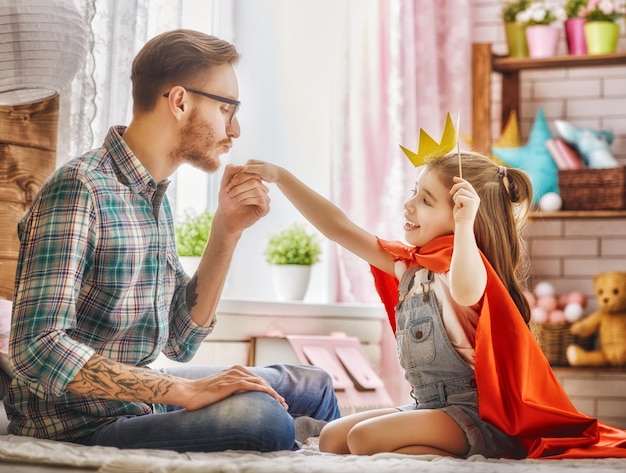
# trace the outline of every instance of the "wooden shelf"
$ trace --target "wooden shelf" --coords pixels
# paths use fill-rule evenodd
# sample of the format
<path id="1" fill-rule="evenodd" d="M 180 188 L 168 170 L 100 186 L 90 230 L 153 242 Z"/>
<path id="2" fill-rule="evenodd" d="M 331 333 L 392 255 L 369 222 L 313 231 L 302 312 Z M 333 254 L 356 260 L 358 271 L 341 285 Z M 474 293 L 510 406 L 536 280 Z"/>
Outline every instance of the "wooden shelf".
<path id="1" fill-rule="evenodd" d="M 543 212 L 539 211 L 530 213 L 530 220 L 551 219 L 564 219 L 595 218 L 626 218 L 626 210 L 587 210 L 583 211 L 567 210 L 561 210 L 563 211 Z"/>
<path id="2" fill-rule="evenodd" d="M 551 366 L 552 370 L 556 372 L 560 371 L 572 373 L 575 372 L 597 374 L 605 374 L 622 373 L 626 372 L 626 368 L 622 367 L 603 366 L 599 367 L 591 366 Z"/>
<path id="3" fill-rule="evenodd" d="M 590 55 L 574 56 L 570 55 L 549 57 L 550 58 L 513 58 L 505 56 L 493 55 L 493 72 L 507 73 L 526 70 L 537 69 L 567 68 L 597 67 L 626 65 L 626 53 L 616 53 L 605 55 Z"/>
<path id="4" fill-rule="evenodd" d="M 514 58 L 493 54 L 491 43 L 473 43 L 472 55 L 472 147 L 479 152 L 488 154 L 493 142 L 491 134 L 492 123 L 491 116 L 491 85 L 492 73 L 498 73 L 502 76 L 501 101 L 501 121 L 502 127 L 506 123 L 512 111 L 519 112 L 520 104 L 520 72 L 527 70 L 538 70 L 564 68 L 577 68 L 611 66 L 626 66 L 626 53 L 622 52 L 608 55 L 560 56 L 545 58 Z"/>

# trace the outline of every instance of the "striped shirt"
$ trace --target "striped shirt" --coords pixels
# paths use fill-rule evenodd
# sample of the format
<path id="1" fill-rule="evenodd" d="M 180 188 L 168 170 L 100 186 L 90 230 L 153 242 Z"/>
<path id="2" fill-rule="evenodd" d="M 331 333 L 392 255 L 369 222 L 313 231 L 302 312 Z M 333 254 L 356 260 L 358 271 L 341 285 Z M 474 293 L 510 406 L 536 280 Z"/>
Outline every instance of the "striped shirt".
<path id="1" fill-rule="evenodd" d="M 185 290 L 188 279 L 176 254 L 172 216 L 166 193 L 169 180 L 157 184 L 121 137 L 125 127 L 112 127 L 101 147 L 63 165 L 46 181 L 18 226 L 20 245 L 9 351 L 15 378 L 5 402 L 10 422 L 9 433 L 40 438 L 71 439 L 89 434 L 118 417 L 150 414 L 161 407 L 139 403 L 89 398 L 65 391 L 67 385 L 94 353 L 129 365 L 144 366 L 154 361 L 161 351 L 170 358 L 180 361 L 189 360 L 212 329 L 196 326 L 186 307 Z"/>

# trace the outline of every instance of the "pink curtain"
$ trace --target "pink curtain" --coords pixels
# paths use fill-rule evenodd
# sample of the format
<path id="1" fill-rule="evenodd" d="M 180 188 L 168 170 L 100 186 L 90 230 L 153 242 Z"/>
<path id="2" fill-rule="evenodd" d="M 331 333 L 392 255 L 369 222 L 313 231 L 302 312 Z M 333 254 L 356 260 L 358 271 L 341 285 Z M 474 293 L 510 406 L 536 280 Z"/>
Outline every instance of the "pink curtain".
<path id="1" fill-rule="evenodd" d="M 403 235 L 403 204 L 419 173 L 405 157 L 398 145 L 416 149 L 420 127 L 436 139 L 440 138 L 447 111 L 455 118 L 460 112 L 460 133 L 471 134 L 471 0 L 361 0 L 350 3 L 349 39 L 344 70 L 338 72 L 338 92 L 342 108 L 337 114 L 336 132 L 333 168 L 332 199 L 357 223 L 383 238 L 400 240 Z M 380 302 L 367 263 L 335 245 L 336 258 L 337 302 Z M 386 326 L 383 341 L 383 374 L 395 400 L 406 398 L 407 392 L 395 354 L 395 343 L 390 328 Z"/>

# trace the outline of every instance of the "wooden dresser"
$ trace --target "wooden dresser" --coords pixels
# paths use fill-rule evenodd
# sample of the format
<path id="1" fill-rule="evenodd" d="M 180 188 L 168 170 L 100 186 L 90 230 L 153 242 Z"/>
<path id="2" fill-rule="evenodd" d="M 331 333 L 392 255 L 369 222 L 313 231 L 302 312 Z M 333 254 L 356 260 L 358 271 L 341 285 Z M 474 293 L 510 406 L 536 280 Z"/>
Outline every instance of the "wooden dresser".
<path id="1" fill-rule="evenodd" d="M 59 98 L 56 96 L 48 100 L 32 104 L 16 106 L 0 106 L 0 298 L 13 299 L 15 273 L 19 249 L 19 243 L 17 235 L 17 223 L 29 206 L 34 196 L 45 180 L 55 170 L 57 137 Z"/>

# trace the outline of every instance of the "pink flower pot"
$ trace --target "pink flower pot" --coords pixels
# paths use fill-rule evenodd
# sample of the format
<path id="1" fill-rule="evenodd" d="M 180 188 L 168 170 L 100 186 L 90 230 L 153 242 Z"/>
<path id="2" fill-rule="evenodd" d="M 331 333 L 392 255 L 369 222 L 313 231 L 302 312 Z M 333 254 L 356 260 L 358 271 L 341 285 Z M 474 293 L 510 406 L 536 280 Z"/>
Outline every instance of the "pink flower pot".
<path id="1" fill-rule="evenodd" d="M 558 44 L 560 33 L 560 28 L 549 25 L 535 25 L 526 27 L 526 34 L 529 52 L 529 56 L 534 58 L 549 57 L 555 56 L 557 54 Z"/>
<path id="2" fill-rule="evenodd" d="M 566 44 L 567 44 L 569 54 L 574 55 L 583 55 L 587 54 L 587 46 L 584 28 L 586 22 L 586 18 L 571 18 L 565 21 Z"/>

